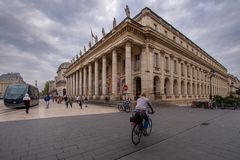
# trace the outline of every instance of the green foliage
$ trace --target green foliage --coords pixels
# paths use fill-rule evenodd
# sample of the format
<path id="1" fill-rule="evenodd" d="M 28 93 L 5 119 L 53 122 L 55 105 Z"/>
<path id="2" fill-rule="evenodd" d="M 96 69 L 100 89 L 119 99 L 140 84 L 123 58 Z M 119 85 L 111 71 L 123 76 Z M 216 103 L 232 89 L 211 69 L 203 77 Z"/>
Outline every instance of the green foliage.
<path id="1" fill-rule="evenodd" d="M 226 97 L 222 97 L 217 95 L 218 96 L 214 96 L 213 100 L 216 104 L 218 106 L 222 106 L 224 108 L 231 108 L 237 106 L 235 105 L 240 105 L 240 98 L 236 97 L 235 97 L 232 95 Z"/>
<path id="2" fill-rule="evenodd" d="M 213 99 L 216 103 L 222 103 L 223 101 L 223 97 L 218 95 L 215 95 Z"/>
<path id="3" fill-rule="evenodd" d="M 45 85 L 44 88 L 41 93 L 42 96 L 48 94 L 49 92 L 49 81 L 47 81 L 46 83 L 45 81 Z"/>
<path id="4" fill-rule="evenodd" d="M 238 89 L 237 91 L 236 89 L 236 94 L 240 95 L 240 89 Z"/>

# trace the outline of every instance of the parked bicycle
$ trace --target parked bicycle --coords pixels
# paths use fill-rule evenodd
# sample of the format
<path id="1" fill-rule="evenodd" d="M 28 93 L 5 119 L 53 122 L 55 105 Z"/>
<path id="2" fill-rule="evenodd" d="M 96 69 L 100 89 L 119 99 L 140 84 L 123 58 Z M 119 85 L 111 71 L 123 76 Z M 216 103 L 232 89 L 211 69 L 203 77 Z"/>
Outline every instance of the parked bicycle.
<path id="1" fill-rule="evenodd" d="M 152 121 L 150 117 L 148 115 L 148 119 L 149 121 L 148 126 L 144 132 L 143 125 L 143 116 L 141 112 L 142 111 L 134 111 L 132 115 L 132 117 L 130 117 L 130 121 L 132 126 L 131 139 L 133 144 L 135 145 L 139 144 L 141 139 L 142 135 L 145 136 L 150 136 L 152 129 Z M 149 114 L 153 114 L 155 112 L 148 112 Z"/>
<path id="2" fill-rule="evenodd" d="M 131 101 L 130 100 L 126 100 L 126 101 L 121 102 L 123 103 L 118 104 L 118 108 L 120 112 L 121 111 L 130 112 L 131 110 L 131 105 L 130 107 Z"/>

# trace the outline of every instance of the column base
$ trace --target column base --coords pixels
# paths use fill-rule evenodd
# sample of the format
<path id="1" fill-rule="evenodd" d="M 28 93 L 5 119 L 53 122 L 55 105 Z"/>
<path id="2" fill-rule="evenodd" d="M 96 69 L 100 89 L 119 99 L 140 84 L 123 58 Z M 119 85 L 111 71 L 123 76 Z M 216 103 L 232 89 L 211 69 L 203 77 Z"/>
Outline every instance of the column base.
<path id="1" fill-rule="evenodd" d="M 88 97 L 88 101 L 89 100 L 93 99 L 93 96 L 91 95 L 86 96 Z"/>
<path id="2" fill-rule="evenodd" d="M 116 95 L 111 95 L 110 98 L 110 100 L 117 100 L 117 99 Z"/>
<path id="3" fill-rule="evenodd" d="M 99 99 L 99 96 L 98 95 L 94 95 L 93 98 L 93 100 L 95 100 Z"/>
<path id="4" fill-rule="evenodd" d="M 106 95 L 101 95 L 100 98 L 102 100 L 106 100 L 104 99 L 109 96 Z"/>
<path id="5" fill-rule="evenodd" d="M 166 99 L 166 95 L 164 93 L 162 96 L 161 94 L 161 99 L 164 100 Z"/>
<path id="6" fill-rule="evenodd" d="M 182 99 L 182 95 L 180 93 L 179 98 L 180 99 Z"/>

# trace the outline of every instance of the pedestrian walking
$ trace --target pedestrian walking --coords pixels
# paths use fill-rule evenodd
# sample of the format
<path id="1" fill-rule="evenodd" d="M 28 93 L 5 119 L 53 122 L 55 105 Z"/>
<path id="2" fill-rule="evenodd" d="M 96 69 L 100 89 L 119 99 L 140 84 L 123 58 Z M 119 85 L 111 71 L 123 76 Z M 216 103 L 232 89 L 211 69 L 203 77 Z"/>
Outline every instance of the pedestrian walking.
<path id="1" fill-rule="evenodd" d="M 49 107 L 49 105 L 50 97 L 48 93 L 44 98 L 44 99 L 46 106 L 47 110 Z"/>
<path id="2" fill-rule="evenodd" d="M 73 98 L 71 95 L 68 99 L 68 102 L 71 108 L 72 108 Z"/>
<path id="3" fill-rule="evenodd" d="M 65 105 L 67 109 L 68 107 L 68 99 L 67 95 L 64 95 L 63 100 L 64 98 Z"/>
<path id="4" fill-rule="evenodd" d="M 79 102 L 78 103 L 81 109 L 82 109 L 83 99 L 81 95 L 79 98 Z"/>
<path id="5" fill-rule="evenodd" d="M 76 97 L 76 102 L 79 103 L 79 98 L 81 97 L 77 96 Z"/>
<path id="6" fill-rule="evenodd" d="M 87 106 L 88 102 L 88 98 L 86 96 L 84 100 L 85 106 L 85 107 L 89 107 Z"/>
<path id="7" fill-rule="evenodd" d="M 25 106 L 26 110 L 26 114 L 30 113 L 29 112 L 30 105 L 30 101 L 31 99 L 27 93 L 26 93 L 23 99 L 23 102 Z"/>

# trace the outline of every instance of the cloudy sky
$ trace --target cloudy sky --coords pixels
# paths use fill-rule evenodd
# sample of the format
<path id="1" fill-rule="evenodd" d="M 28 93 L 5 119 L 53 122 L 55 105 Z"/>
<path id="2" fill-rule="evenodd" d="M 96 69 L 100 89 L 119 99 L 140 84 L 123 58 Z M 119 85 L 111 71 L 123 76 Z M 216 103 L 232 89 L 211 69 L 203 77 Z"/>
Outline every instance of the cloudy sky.
<path id="1" fill-rule="evenodd" d="M 101 29 L 103 26 L 108 33 L 112 25 L 113 17 L 116 17 L 117 23 L 121 22 L 125 17 L 124 6 L 128 4 L 132 18 L 141 11 L 141 9 L 147 6 L 198 45 L 227 68 L 230 73 L 240 77 L 240 0 L 204 0 L 200 1 L 192 0 L 67 0 L 69 1 L 61 0 L 13 0 L 9 1 L 5 0 L 0 0 L 0 74 L 11 72 L 20 72 L 25 81 L 33 85 L 36 79 L 41 90 L 45 81 L 53 79 L 56 74 L 58 66 L 63 62 L 69 61 L 75 55 L 91 40 L 91 34 L 90 29 L 101 38 Z"/>

